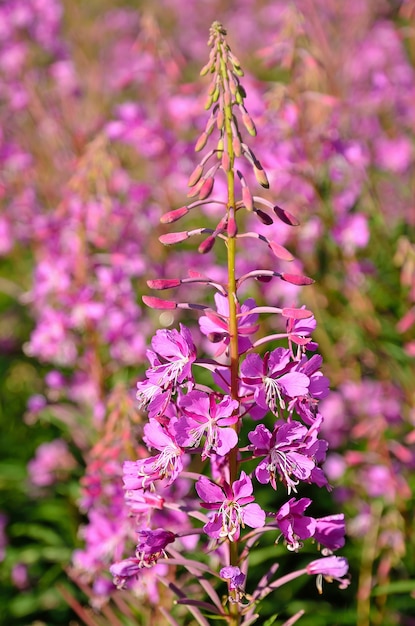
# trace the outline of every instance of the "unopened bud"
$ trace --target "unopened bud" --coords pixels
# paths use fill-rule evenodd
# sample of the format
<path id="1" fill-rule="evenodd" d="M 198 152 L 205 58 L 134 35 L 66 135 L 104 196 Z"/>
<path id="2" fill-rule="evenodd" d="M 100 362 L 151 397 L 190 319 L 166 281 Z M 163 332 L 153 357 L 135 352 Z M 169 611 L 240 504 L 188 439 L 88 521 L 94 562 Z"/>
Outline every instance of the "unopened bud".
<path id="1" fill-rule="evenodd" d="M 217 156 L 219 160 L 222 156 L 222 154 L 224 147 L 224 142 L 222 137 L 218 140 L 217 147 Z"/>
<path id="2" fill-rule="evenodd" d="M 225 152 L 225 150 L 222 154 L 222 162 L 221 160 L 222 167 L 225 172 L 229 172 L 230 170 L 230 160 L 228 152 Z"/>
<path id="3" fill-rule="evenodd" d="M 164 245 L 173 245 L 177 243 L 181 242 L 189 238 L 189 235 L 187 231 L 182 231 L 180 232 L 170 233 L 163 235 L 159 237 L 159 241 Z"/>
<path id="4" fill-rule="evenodd" d="M 172 223 L 180 219 L 189 212 L 189 211 L 188 207 L 184 206 L 184 207 L 179 208 L 169 212 L 165 214 L 160 218 L 160 222 L 164 224 Z"/>
<path id="5" fill-rule="evenodd" d="M 200 71 L 200 76 L 204 76 L 208 74 L 213 68 L 213 65 L 210 60 Z"/>
<path id="6" fill-rule="evenodd" d="M 147 284 L 149 288 L 157 290 L 163 290 L 178 287 L 181 283 L 180 279 L 154 279 L 149 281 L 148 279 Z"/>
<path id="7" fill-rule="evenodd" d="M 274 206 L 273 209 L 274 211 L 281 221 L 289 225 L 293 226 L 297 226 L 301 223 L 299 221 L 294 215 L 278 206 Z"/>
<path id="8" fill-rule="evenodd" d="M 257 216 L 261 221 L 264 225 L 269 225 L 273 224 L 273 219 L 265 212 L 259 209 L 255 208 L 254 210 Z"/>
<path id="9" fill-rule="evenodd" d="M 207 198 L 211 193 L 214 185 L 214 177 L 210 176 L 204 180 L 204 181 L 201 187 L 200 186 L 199 196 L 199 200 L 203 200 Z"/>
<path id="10" fill-rule="evenodd" d="M 197 152 L 203 149 L 206 145 L 208 138 L 208 134 L 205 132 L 203 132 L 198 139 L 195 146 L 195 151 Z"/>
<path id="11" fill-rule="evenodd" d="M 198 164 L 192 173 L 189 178 L 188 185 L 189 187 L 193 187 L 200 179 L 203 173 L 203 166 L 199 164 Z"/>
<path id="12" fill-rule="evenodd" d="M 248 132 L 251 136 L 256 136 L 256 129 L 254 123 L 252 119 L 249 115 L 248 113 L 243 113 L 242 116 L 242 120 L 245 127 Z"/>
<path id="13" fill-rule="evenodd" d="M 274 254 L 276 256 L 280 259 L 286 261 L 292 261 L 294 258 L 290 252 L 284 247 L 274 242 L 271 241 L 267 243 Z"/>
<path id="14" fill-rule="evenodd" d="M 213 102 L 212 96 L 208 96 L 208 98 L 207 98 L 204 106 L 205 110 L 208 110 L 211 106 Z"/>
<path id="15" fill-rule="evenodd" d="M 227 233 L 230 238 L 232 238 L 236 237 L 238 230 L 236 221 L 234 215 L 230 215 L 228 220 L 227 229 Z"/>
<path id="16" fill-rule="evenodd" d="M 217 126 L 217 127 L 220 131 L 223 127 L 224 125 L 224 113 L 222 109 L 221 108 L 218 112 L 216 120 Z"/>
<path id="17" fill-rule="evenodd" d="M 212 235 L 207 238 L 199 245 L 198 249 L 199 253 L 204 254 L 208 253 L 213 247 L 215 243 L 216 238 Z"/>
<path id="18" fill-rule="evenodd" d="M 248 187 L 243 185 L 242 190 L 242 200 L 245 207 L 248 211 L 253 211 L 253 200 L 252 195 Z"/>
<path id="19" fill-rule="evenodd" d="M 253 167 L 254 174 L 257 181 L 261 186 L 268 189 L 269 188 L 269 184 L 266 173 L 265 172 L 262 168 L 254 164 Z"/>
<path id="20" fill-rule="evenodd" d="M 281 279 L 294 285 L 303 286 L 312 284 L 316 281 L 308 277 L 300 275 L 289 274 L 287 273 L 281 273 L 280 276 Z"/>
<path id="21" fill-rule="evenodd" d="M 232 144 L 234 153 L 236 157 L 240 157 L 242 153 L 241 141 L 240 140 L 238 136 L 234 135 L 233 134 L 232 140 Z"/>
<path id="22" fill-rule="evenodd" d="M 173 309 L 177 308 L 177 304 L 173 301 L 162 300 L 162 299 L 151 296 L 147 296 L 143 295 L 142 299 L 145 304 L 151 308 L 156 309 Z"/>

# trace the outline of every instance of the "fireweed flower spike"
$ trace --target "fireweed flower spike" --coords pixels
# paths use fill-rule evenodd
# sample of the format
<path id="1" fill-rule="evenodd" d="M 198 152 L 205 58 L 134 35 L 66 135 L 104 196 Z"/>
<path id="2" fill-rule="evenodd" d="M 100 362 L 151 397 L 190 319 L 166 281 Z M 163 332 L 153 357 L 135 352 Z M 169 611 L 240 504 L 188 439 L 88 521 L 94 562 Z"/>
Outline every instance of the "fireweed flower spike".
<path id="1" fill-rule="evenodd" d="M 212 78 L 205 107 L 212 110 L 207 124 L 196 143 L 196 153 L 208 149 L 190 175 L 188 197 L 194 200 L 188 205 L 168 212 L 161 221 L 166 224 L 174 223 L 206 203 L 224 208 L 217 225 L 161 235 L 160 241 L 171 246 L 194 236 L 205 236 L 198 249 L 201 254 L 209 253 L 216 242 L 225 244 L 227 259 L 227 281 L 214 281 L 192 269 L 187 278 L 156 277 L 147 283 L 156 290 L 175 289 L 190 283 L 213 288 L 215 306 L 144 296 L 143 301 L 153 309 L 199 311 L 203 345 L 210 341 L 214 358 L 206 358 L 195 343 L 190 328 L 180 323 L 179 330 L 157 330 L 147 354 L 149 362 L 145 380 L 136 385 L 140 409 L 147 411 L 149 419 L 142 432 L 150 456 L 123 464 L 127 506 L 136 517 L 139 540 L 136 554 L 110 567 L 117 585 L 165 565 L 181 566 L 200 583 L 200 594 L 188 599 L 177 583 L 171 586 L 180 604 L 187 605 L 197 622 L 206 626 L 206 615 L 220 615 L 231 626 L 254 623 L 258 600 L 302 574 L 315 574 L 343 582 L 348 562 L 331 554 L 344 544 L 344 515 L 338 514 L 319 519 L 311 516 L 313 501 L 307 497 L 291 498 L 310 483 L 329 487 L 321 465 L 325 458 L 328 443 L 319 436 L 323 418 L 318 409 L 319 401 L 328 394 L 328 381 L 320 371 L 322 360 L 311 337 L 317 322 L 307 309 L 266 304 L 259 307 L 251 296 L 240 301 L 239 287 L 246 289 L 251 279 L 266 282 L 277 279 L 299 286 L 311 284 L 311 278 L 278 270 L 252 267 L 245 259 L 243 275 L 237 275 L 236 253 L 247 241 L 267 246 L 279 263 L 291 262 L 293 257 L 282 245 L 257 232 L 243 232 L 245 215 L 256 216 L 265 229 L 276 218 L 291 226 L 298 226 L 298 220 L 283 209 L 256 195 L 250 187 L 250 180 L 268 189 L 269 183 L 263 166 L 243 136 L 256 136 L 256 127 L 246 108 L 241 65 L 228 46 L 225 29 L 216 21 L 209 31 L 210 58 L 201 73 Z M 263 533 L 272 533 L 275 543 L 282 539 L 288 550 L 298 552 L 306 541 L 322 547 L 327 557 L 275 580 L 276 566 L 266 575 L 256 576 L 258 587 L 250 596 L 245 594 L 251 552 Z M 279 317 L 284 332 L 260 337 L 260 318 L 264 314 Z M 265 511 L 261 504 L 263 491 L 279 489 L 278 508 Z M 213 586 L 214 579 L 227 580 L 228 598 L 222 604 Z M 181 532 L 168 526 L 172 511 L 188 519 Z M 226 197 L 214 197 L 216 178 L 223 175 L 226 183 Z M 215 551 L 214 570 L 204 564 L 211 549 Z M 260 345 L 274 343 L 264 355 L 258 351 Z M 245 461 L 251 462 L 252 474 L 241 469 Z M 169 495 L 174 488 L 176 499 Z M 200 549 L 200 558 L 193 556 Z"/>

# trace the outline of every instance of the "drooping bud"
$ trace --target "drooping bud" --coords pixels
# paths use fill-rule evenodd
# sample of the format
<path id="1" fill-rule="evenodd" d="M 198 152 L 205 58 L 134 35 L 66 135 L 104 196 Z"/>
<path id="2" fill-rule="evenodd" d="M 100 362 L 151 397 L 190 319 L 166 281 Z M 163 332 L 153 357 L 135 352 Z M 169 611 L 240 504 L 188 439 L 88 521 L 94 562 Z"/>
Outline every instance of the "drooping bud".
<path id="1" fill-rule="evenodd" d="M 199 195 L 199 199 L 202 200 L 206 199 L 211 193 L 213 189 L 214 183 L 214 176 L 210 176 L 203 180 L 204 181 L 200 188 Z"/>
<path id="2" fill-rule="evenodd" d="M 216 239 L 216 237 L 212 235 L 208 237 L 199 245 L 198 250 L 199 253 L 204 254 L 208 253 L 213 247 L 215 243 Z"/>
<path id="3" fill-rule="evenodd" d="M 295 259 L 292 255 L 286 248 L 281 245 L 271 241 L 269 241 L 268 244 L 274 255 L 281 259 L 285 261 L 292 261 Z"/>
<path id="4" fill-rule="evenodd" d="M 173 309 L 177 308 L 177 304 L 173 301 L 164 300 L 156 297 L 143 295 L 142 298 L 143 302 L 149 307 L 155 309 Z"/>
<path id="5" fill-rule="evenodd" d="M 168 233 L 159 237 L 159 241 L 164 245 L 173 245 L 177 243 L 181 242 L 189 238 L 189 236 L 188 231 L 182 231 L 180 232 Z"/>
<path id="6" fill-rule="evenodd" d="M 163 290 L 178 287 L 181 283 L 181 279 L 154 279 L 149 281 L 148 279 L 147 284 L 149 288 L 157 290 Z"/>
<path id="7" fill-rule="evenodd" d="M 261 221 L 264 225 L 269 225 L 273 224 L 273 220 L 268 214 L 261 210 L 254 207 L 254 211 L 257 216 Z"/>
<path id="8" fill-rule="evenodd" d="M 267 189 L 269 188 L 269 184 L 267 176 L 261 165 L 260 167 L 258 161 L 257 164 L 254 164 L 253 167 L 254 174 L 257 181 L 261 186 Z"/>
<path id="9" fill-rule="evenodd" d="M 257 132 L 253 121 L 251 117 L 250 117 L 248 113 L 243 113 L 242 116 L 242 120 L 245 127 L 248 132 L 251 136 L 256 136 Z"/>
<path id="10" fill-rule="evenodd" d="M 177 209 L 171 211 L 165 214 L 160 218 L 160 222 L 164 224 L 172 223 L 179 220 L 189 212 L 188 206 L 184 206 Z"/>
<path id="11" fill-rule="evenodd" d="M 202 150 L 206 145 L 208 138 L 208 134 L 205 132 L 203 132 L 198 139 L 195 146 L 195 152 L 198 152 Z"/>
<path id="12" fill-rule="evenodd" d="M 316 281 L 310 278 L 305 276 L 285 273 L 281 273 L 280 276 L 281 279 L 294 285 L 303 286 L 312 284 Z"/>
<path id="13" fill-rule="evenodd" d="M 284 209 L 283 209 L 278 206 L 274 206 L 273 209 L 275 213 L 279 218 L 281 221 L 289 225 L 294 226 L 298 226 L 300 223 L 298 219 L 293 215 Z"/>
<path id="14" fill-rule="evenodd" d="M 200 179 L 203 173 L 203 166 L 200 164 L 198 164 L 192 173 L 189 178 L 188 185 L 189 187 L 193 187 Z"/>

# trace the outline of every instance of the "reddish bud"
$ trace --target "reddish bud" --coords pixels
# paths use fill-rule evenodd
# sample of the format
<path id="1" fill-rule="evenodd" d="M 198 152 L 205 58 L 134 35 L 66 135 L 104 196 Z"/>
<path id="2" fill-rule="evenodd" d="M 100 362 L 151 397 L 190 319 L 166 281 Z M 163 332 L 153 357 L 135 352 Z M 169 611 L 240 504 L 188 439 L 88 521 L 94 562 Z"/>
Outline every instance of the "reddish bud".
<path id="1" fill-rule="evenodd" d="M 201 187 L 200 188 L 199 195 L 199 199 L 202 200 L 206 199 L 211 193 L 214 185 L 214 179 L 212 176 L 208 176 L 204 181 Z"/>
<path id="2" fill-rule="evenodd" d="M 216 238 L 212 235 L 211 235 L 202 242 L 198 248 L 199 253 L 204 254 L 208 253 L 213 247 L 215 243 Z"/>
<path id="3" fill-rule="evenodd" d="M 178 279 L 156 279 L 152 280 L 148 280 L 147 283 L 148 287 L 152 289 L 159 290 L 174 288 L 180 285 L 181 281 Z"/>
<path id="4" fill-rule="evenodd" d="M 169 212 L 165 214 L 160 218 L 160 222 L 164 224 L 172 223 L 179 220 L 180 219 L 188 213 L 189 211 L 188 207 L 184 206 L 184 207 L 179 208 Z"/>
<path id="5" fill-rule="evenodd" d="M 227 232 L 228 236 L 232 238 L 236 237 L 238 231 L 237 226 L 237 224 L 234 216 L 230 215 L 227 226 Z"/>
<path id="6" fill-rule="evenodd" d="M 220 130 L 223 128 L 224 124 L 224 114 L 222 109 L 219 109 L 216 119 L 217 128 Z"/>
<path id="7" fill-rule="evenodd" d="M 312 312 L 306 309 L 287 308 L 283 308 L 281 313 L 285 317 L 295 319 L 305 319 L 310 317 L 314 314 Z"/>
<path id="8" fill-rule="evenodd" d="M 189 187 L 193 187 L 200 179 L 203 173 L 203 166 L 199 164 L 198 164 L 192 173 L 189 178 L 188 185 Z"/>
<path id="9" fill-rule="evenodd" d="M 274 242 L 271 241 L 267 243 L 274 254 L 274 255 L 281 259 L 285 261 L 292 261 L 294 258 L 290 252 L 284 247 Z"/>
<path id="10" fill-rule="evenodd" d="M 273 209 L 274 211 L 281 221 L 289 225 L 294 226 L 298 226 L 300 223 L 298 219 L 293 215 L 287 211 L 277 206 L 274 206 Z"/>
<path id="11" fill-rule="evenodd" d="M 280 275 L 281 279 L 292 284 L 300 286 L 309 285 L 314 283 L 315 281 L 314 280 L 310 278 L 305 276 L 285 273 L 281 273 Z"/>
<path id="12" fill-rule="evenodd" d="M 174 301 L 170 301 L 164 300 L 151 296 L 142 296 L 143 303 L 149 307 L 155 309 L 175 309 L 177 306 Z"/>
<path id="13" fill-rule="evenodd" d="M 180 232 L 170 233 L 160 236 L 159 239 L 160 242 L 165 245 L 172 245 L 183 241 L 187 239 L 189 236 L 187 231 L 182 231 Z"/>

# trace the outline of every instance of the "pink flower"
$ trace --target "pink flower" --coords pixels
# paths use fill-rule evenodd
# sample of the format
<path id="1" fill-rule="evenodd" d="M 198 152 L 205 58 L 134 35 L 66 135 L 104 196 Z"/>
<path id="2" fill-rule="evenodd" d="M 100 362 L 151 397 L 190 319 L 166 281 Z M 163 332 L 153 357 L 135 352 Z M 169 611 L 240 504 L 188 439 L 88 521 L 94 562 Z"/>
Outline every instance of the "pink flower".
<path id="1" fill-rule="evenodd" d="M 289 349 L 278 348 L 270 353 L 265 354 L 263 359 L 257 354 L 249 354 L 241 366 L 241 374 L 243 382 L 254 387 L 254 398 L 257 404 L 266 411 L 270 410 L 277 415 L 279 408 L 283 409 L 287 406 L 285 400 L 290 399 L 307 394 L 310 381 L 306 375 L 297 371 L 291 371 L 296 364 L 291 358 Z"/>
<path id="2" fill-rule="evenodd" d="M 287 541 L 288 547 L 291 551 L 296 551 L 302 547 L 302 545 L 299 540 L 303 540 L 312 537 L 315 531 L 316 523 L 315 519 L 304 515 L 304 511 L 311 504 L 311 500 L 307 498 L 302 498 L 296 501 L 295 498 L 292 498 L 282 506 L 276 515 L 276 520 L 279 528 Z"/>
<path id="3" fill-rule="evenodd" d="M 192 447 L 200 445 L 201 439 L 206 436 L 202 452 L 202 460 L 206 459 L 210 454 L 212 450 L 219 455 L 225 455 L 238 443 L 238 436 L 234 429 L 229 426 L 238 422 L 238 415 L 232 415 L 238 407 L 238 402 L 226 396 L 217 404 L 214 396 L 198 391 L 192 391 L 181 398 L 180 405 L 183 415 L 175 424 L 176 440 L 181 447 Z"/>
<path id="4" fill-rule="evenodd" d="M 350 584 L 350 580 L 344 578 L 348 572 L 349 567 L 346 557 L 329 556 L 315 560 L 309 563 L 306 568 L 306 572 L 311 575 L 313 574 L 317 574 L 317 587 L 320 593 L 322 593 L 322 580 L 323 576 L 329 583 L 336 579 L 340 584 L 340 588 L 344 589 Z"/>
<path id="5" fill-rule="evenodd" d="M 254 456 L 260 456 L 265 455 L 264 459 L 259 463 L 255 471 L 256 478 L 263 484 L 270 482 L 273 488 L 277 488 L 276 481 L 279 475 L 287 487 L 289 495 L 292 489 L 296 493 L 296 486 L 300 480 L 308 480 L 315 465 L 313 450 L 313 440 L 308 437 L 309 432 L 306 427 L 295 421 L 287 423 L 281 421 L 276 423 L 274 430 L 272 434 L 263 424 L 259 424 L 254 431 L 249 433 L 248 437 L 253 445 Z"/>
<path id="6" fill-rule="evenodd" d="M 241 525 L 243 529 L 247 525 L 253 528 L 262 527 L 265 523 L 265 513 L 258 504 L 254 503 L 252 480 L 242 471 L 240 478 L 231 486 L 225 482 L 222 488 L 212 482 L 204 476 L 200 477 L 196 484 L 196 490 L 202 501 L 202 506 L 210 510 L 219 510 L 203 528 L 209 536 L 217 539 L 222 538 L 228 538 L 230 542 L 239 539 Z"/>
<path id="7" fill-rule="evenodd" d="M 196 350 L 191 335 L 190 330 L 180 323 L 180 332 L 175 329 L 164 329 L 158 330 L 152 340 L 152 344 L 153 351 L 148 350 L 147 355 L 152 365 L 146 372 L 147 377 L 152 384 L 164 389 L 174 386 L 192 378 L 191 367 L 196 358 Z"/>

